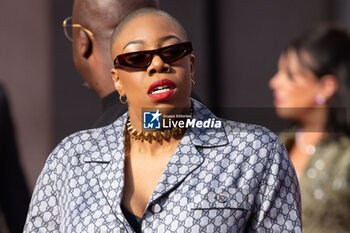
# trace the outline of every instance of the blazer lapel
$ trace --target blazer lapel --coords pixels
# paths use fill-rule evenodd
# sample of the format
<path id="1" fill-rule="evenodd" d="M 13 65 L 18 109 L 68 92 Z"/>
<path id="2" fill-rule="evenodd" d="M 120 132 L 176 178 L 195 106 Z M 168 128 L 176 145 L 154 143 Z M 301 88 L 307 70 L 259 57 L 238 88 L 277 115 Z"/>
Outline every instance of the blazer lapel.
<path id="1" fill-rule="evenodd" d="M 186 134 L 182 139 L 180 143 L 175 152 L 171 158 L 157 185 L 148 204 L 149 205 L 154 201 L 178 186 L 184 179 L 203 163 L 204 159 L 191 140 L 190 135 Z"/>
<path id="2" fill-rule="evenodd" d="M 127 113 L 126 113 L 112 124 L 102 129 L 101 136 L 96 142 L 97 146 L 99 149 L 84 158 L 84 161 L 88 163 L 105 163 L 102 170 L 98 175 L 99 186 L 101 187 L 103 193 L 116 217 L 126 226 L 127 224 L 120 207 L 124 182 L 124 159 L 125 155 L 124 146 L 124 128 L 127 117 Z"/>

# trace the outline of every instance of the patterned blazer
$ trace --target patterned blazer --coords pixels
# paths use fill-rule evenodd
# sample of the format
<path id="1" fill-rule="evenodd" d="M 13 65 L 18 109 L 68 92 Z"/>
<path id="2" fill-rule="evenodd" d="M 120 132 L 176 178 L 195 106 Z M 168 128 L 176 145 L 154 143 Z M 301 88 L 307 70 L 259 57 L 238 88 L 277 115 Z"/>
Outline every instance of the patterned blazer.
<path id="1" fill-rule="evenodd" d="M 301 232 L 301 212 L 299 188 L 296 176 L 288 155 L 283 145 L 275 135 L 263 127 L 218 119 L 205 107 L 193 99 L 193 119 L 202 120 L 213 118 L 222 121 L 222 128 L 189 128 L 186 132 L 163 173 L 146 207 L 142 221 L 142 232 L 252 232 Z M 37 182 L 31 202 L 24 232 L 133 232 L 120 208 L 124 183 L 124 129 L 127 116 L 127 112 L 110 126 L 78 132 L 64 139 L 54 150 L 49 157 Z"/>

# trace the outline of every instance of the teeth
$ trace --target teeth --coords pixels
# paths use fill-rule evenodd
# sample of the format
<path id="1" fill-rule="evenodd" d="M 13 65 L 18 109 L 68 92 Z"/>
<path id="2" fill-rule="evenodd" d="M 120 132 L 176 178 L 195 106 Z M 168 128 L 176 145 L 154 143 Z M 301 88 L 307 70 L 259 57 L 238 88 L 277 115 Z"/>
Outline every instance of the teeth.
<path id="1" fill-rule="evenodd" d="M 152 92 L 152 94 L 162 93 L 163 92 L 169 91 L 172 89 L 168 86 L 163 86 L 155 88 Z"/>
<path id="2" fill-rule="evenodd" d="M 166 89 L 156 90 L 152 91 L 152 94 L 162 93 L 168 91 L 172 90 L 170 89 L 172 88 L 164 88 Z"/>
<path id="3" fill-rule="evenodd" d="M 155 90 L 161 90 L 167 88 L 169 88 L 169 86 L 160 86 L 154 89 Z"/>

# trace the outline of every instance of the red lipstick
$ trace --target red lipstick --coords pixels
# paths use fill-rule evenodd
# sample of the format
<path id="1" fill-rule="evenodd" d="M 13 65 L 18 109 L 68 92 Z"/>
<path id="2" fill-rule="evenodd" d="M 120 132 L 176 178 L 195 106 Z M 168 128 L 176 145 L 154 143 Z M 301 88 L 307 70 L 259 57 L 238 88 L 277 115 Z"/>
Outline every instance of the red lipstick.
<path id="1" fill-rule="evenodd" d="M 155 101 L 160 101 L 165 100 L 171 97 L 176 91 L 176 84 L 172 81 L 168 79 L 160 79 L 162 80 L 157 80 L 155 81 L 149 86 L 147 94 L 148 94 L 149 98 L 150 98 Z"/>

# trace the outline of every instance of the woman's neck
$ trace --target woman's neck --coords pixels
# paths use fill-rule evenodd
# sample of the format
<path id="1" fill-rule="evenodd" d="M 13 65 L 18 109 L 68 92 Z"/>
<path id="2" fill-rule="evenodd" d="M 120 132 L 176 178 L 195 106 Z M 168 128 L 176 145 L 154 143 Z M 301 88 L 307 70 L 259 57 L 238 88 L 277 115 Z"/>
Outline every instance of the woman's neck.
<path id="1" fill-rule="evenodd" d="M 299 118 L 298 121 L 300 125 L 302 130 L 305 132 L 325 132 L 326 128 L 328 110 L 325 106 L 325 108 L 313 108 L 308 110 L 301 115 L 303 116 Z"/>
<path id="2" fill-rule="evenodd" d="M 328 109 L 326 108 L 317 108 L 313 109 L 310 109 L 310 111 L 302 117 L 302 118 L 299 122 L 301 127 L 300 128 L 298 133 L 301 139 L 300 139 L 304 145 L 315 145 L 320 141 L 327 136 L 326 128 Z"/>

